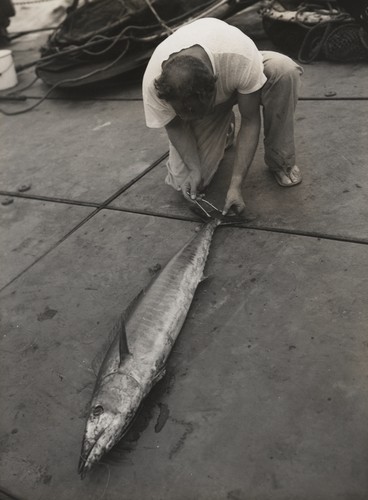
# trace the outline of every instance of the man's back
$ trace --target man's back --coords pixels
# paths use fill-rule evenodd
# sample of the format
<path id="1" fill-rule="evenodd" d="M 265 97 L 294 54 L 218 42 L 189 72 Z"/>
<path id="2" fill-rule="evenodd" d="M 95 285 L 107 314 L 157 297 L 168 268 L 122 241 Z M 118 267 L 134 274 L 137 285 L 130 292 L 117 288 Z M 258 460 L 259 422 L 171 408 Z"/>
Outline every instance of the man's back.
<path id="1" fill-rule="evenodd" d="M 160 76 L 162 63 L 170 57 L 170 55 L 195 45 L 201 46 L 207 54 L 211 62 L 214 74 L 218 77 L 216 93 L 216 105 L 227 101 L 235 91 L 246 94 L 254 92 L 263 86 L 266 80 L 263 71 L 262 57 L 252 40 L 239 30 L 223 21 L 212 18 L 204 18 L 184 26 L 171 35 L 157 47 L 146 69 L 143 81 L 143 95 L 147 126 L 155 128 L 163 127 L 173 119 L 175 114 L 168 104 L 157 98 L 154 87 L 154 80 Z"/>

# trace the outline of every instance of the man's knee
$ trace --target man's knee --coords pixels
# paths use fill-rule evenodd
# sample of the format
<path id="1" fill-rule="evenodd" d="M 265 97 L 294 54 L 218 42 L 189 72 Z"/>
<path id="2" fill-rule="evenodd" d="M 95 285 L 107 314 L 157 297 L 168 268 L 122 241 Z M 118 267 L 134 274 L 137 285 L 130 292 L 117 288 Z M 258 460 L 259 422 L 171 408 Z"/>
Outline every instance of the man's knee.
<path id="1" fill-rule="evenodd" d="M 265 73 L 269 81 L 298 81 L 303 72 L 302 68 L 290 58 L 286 55 L 274 52 L 271 57 L 267 58 L 265 61 Z"/>

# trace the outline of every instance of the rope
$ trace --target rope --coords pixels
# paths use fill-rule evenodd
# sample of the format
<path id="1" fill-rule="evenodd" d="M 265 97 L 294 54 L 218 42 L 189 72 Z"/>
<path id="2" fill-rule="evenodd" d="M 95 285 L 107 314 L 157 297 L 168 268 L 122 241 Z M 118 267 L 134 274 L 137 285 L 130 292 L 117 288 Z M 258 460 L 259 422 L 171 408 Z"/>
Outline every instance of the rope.
<path id="1" fill-rule="evenodd" d="M 163 37 L 161 32 L 156 34 L 144 36 L 124 35 L 127 30 L 141 30 L 154 29 L 158 26 L 163 27 L 161 23 L 157 25 L 145 26 L 134 26 L 136 25 L 126 26 L 117 36 L 111 37 L 100 35 L 100 30 L 90 34 L 88 41 L 81 45 L 74 45 L 70 47 L 37 59 L 29 63 L 21 65 L 16 65 L 16 71 L 19 72 L 38 64 L 74 53 L 83 52 L 89 55 L 98 55 L 105 52 L 94 52 L 85 50 L 89 47 L 92 47 L 101 43 L 101 39 L 107 41 L 112 39 L 112 46 L 114 45 L 117 37 L 121 40 L 127 40 L 136 41 L 144 43 L 151 43 L 159 40 Z M 214 0 L 210 0 L 200 7 L 193 8 L 189 13 L 183 14 L 170 20 L 173 23 L 179 22 L 187 18 L 187 15 L 194 15 L 203 8 L 211 4 Z M 228 0 L 221 0 L 215 6 L 210 8 L 199 16 L 195 16 L 194 20 L 201 17 L 201 15 L 207 16 L 215 8 L 227 3 Z M 122 21 L 118 21 L 109 26 L 109 30 L 117 25 Z M 55 34 L 60 27 L 60 25 L 56 31 L 51 37 L 55 36 Z M 178 28 L 175 27 L 173 31 Z"/>
<path id="2" fill-rule="evenodd" d="M 264 13 L 271 8 L 275 11 L 281 14 L 286 12 L 295 14 L 293 20 L 286 21 L 297 25 L 306 30 L 307 32 L 300 46 L 297 57 L 300 62 L 306 64 L 315 60 L 320 54 L 323 49 L 326 42 L 334 27 L 340 23 L 352 20 L 351 15 L 334 5 L 330 1 L 326 1 L 324 5 L 309 2 L 301 3 L 295 11 L 286 9 L 280 0 L 271 0 L 269 6 L 265 9 Z M 311 25 L 312 21 L 308 19 L 308 14 L 316 14 L 320 16 L 320 20 Z M 318 32 L 321 32 L 321 36 L 318 36 Z M 283 19 L 280 17 L 280 21 Z M 315 44 L 313 47 L 313 41 Z"/>
<path id="3" fill-rule="evenodd" d="M 49 90 L 38 102 L 26 109 L 14 112 L 9 112 L 0 108 L 0 113 L 9 116 L 13 116 L 28 112 L 34 109 L 42 103 L 56 88 L 65 84 L 83 80 L 108 69 L 118 62 L 126 53 L 130 45 L 130 41 L 137 41 L 141 43 L 149 43 L 160 40 L 165 34 L 168 35 L 174 32 L 179 26 L 175 25 L 172 30 L 160 17 L 152 5 L 150 0 L 144 0 L 155 16 L 159 23 L 158 25 L 144 26 L 125 26 L 118 35 L 112 36 L 104 36 L 101 32 L 105 31 L 106 28 L 93 32 L 87 42 L 81 45 L 75 45 L 63 50 L 58 50 L 53 54 L 48 55 L 26 64 L 16 66 L 16 71 L 19 72 L 37 64 L 42 68 L 44 63 L 68 55 L 76 59 L 77 54 L 97 56 L 105 53 L 115 46 L 118 41 L 126 41 L 127 45 L 116 59 L 103 68 L 95 70 L 85 75 L 75 78 L 62 80 L 54 85 Z M 192 20 L 207 16 L 214 10 L 223 5 L 228 3 L 228 0 L 218 0 L 214 6 L 212 0 L 208 0 L 207 2 L 193 9 L 170 20 L 173 24 L 188 18 L 188 15 L 193 16 Z M 155 29 L 159 26 L 164 29 L 164 33 L 161 31 L 152 35 L 140 36 L 135 36 L 131 34 L 124 34 L 129 30 L 140 30 Z M 111 44 L 106 48 L 97 52 L 92 51 L 87 49 L 94 46 L 111 40 Z M 28 1 L 17 3 L 19 4 L 48 2 L 54 0 L 40 0 Z M 120 20 L 109 25 L 109 29 L 119 24 Z M 60 25 L 51 37 L 55 35 L 62 25 Z M 197 15 L 198 10 L 202 13 Z"/>
<path id="4" fill-rule="evenodd" d="M 9 112 L 5 110 L 0 108 L 0 113 L 1 113 L 7 116 L 14 116 L 26 113 L 34 109 L 47 99 L 48 96 L 58 87 L 65 84 L 74 82 L 81 81 L 94 75 L 107 70 L 118 62 L 126 53 L 129 47 L 129 42 L 128 40 L 126 47 L 118 57 L 107 65 L 102 68 L 99 68 L 85 75 L 79 77 L 66 79 L 56 83 L 57 84 L 53 85 L 41 99 L 31 106 L 22 110 L 17 111 L 13 112 Z"/>
<path id="5" fill-rule="evenodd" d="M 328 1 L 329 12 L 332 18 L 328 21 L 321 22 L 312 27 L 306 25 L 298 19 L 302 13 L 308 10 L 312 10 L 318 13 L 326 13 L 326 9 L 321 9 L 319 5 L 305 3 L 301 5 L 296 14 L 296 21 L 300 26 L 309 28 L 309 30 L 304 39 L 298 53 L 298 60 L 302 63 L 307 64 L 314 61 L 318 57 L 322 50 L 329 35 L 330 35 L 334 25 L 351 19 L 351 16 L 347 13 L 338 8 L 334 8 Z M 313 36 L 319 29 L 323 29 L 323 33 L 321 38 L 309 57 L 304 58 L 303 54 L 307 47 L 309 42 L 313 40 Z"/>
<path id="6" fill-rule="evenodd" d="M 17 95 L 32 87 L 36 82 L 39 78 L 37 75 L 29 84 L 24 87 L 20 89 L 16 89 L 8 95 L 10 97 L 16 94 Z"/>
<path id="7" fill-rule="evenodd" d="M 53 60 L 68 54 L 76 53 L 80 52 L 84 52 L 88 53 L 85 49 L 96 45 L 101 43 L 100 39 L 96 40 L 97 36 L 93 38 L 88 42 L 79 46 L 73 46 L 68 49 L 65 49 L 46 56 L 41 57 L 34 61 L 23 65 L 16 66 L 17 73 L 21 71 L 37 64 L 41 64 L 46 61 Z M 105 37 L 106 40 L 112 40 L 112 45 L 114 45 L 117 38 L 121 40 L 128 40 L 132 37 L 128 36 L 123 36 L 127 30 L 132 28 L 132 26 L 128 26 L 123 29 L 117 36 L 113 37 Z"/>
<path id="8" fill-rule="evenodd" d="M 14 32 L 9 34 L 9 37 L 10 41 L 14 40 L 20 37 L 30 34 L 47 31 L 52 31 L 58 28 L 56 27 L 50 27 L 46 28 L 41 28 L 30 30 L 19 32 Z"/>
<path id="9" fill-rule="evenodd" d="M 24 5 L 28 5 L 35 4 L 44 3 L 52 1 L 56 1 L 54 0 L 36 0 L 30 1 L 32 0 L 27 0 L 25 1 L 17 2 L 13 2 L 13 5 L 17 6 Z"/>
<path id="10" fill-rule="evenodd" d="M 172 34 L 173 32 L 173 30 L 167 25 L 165 23 L 162 19 L 158 14 L 156 10 L 151 3 L 151 0 L 145 0 L 145 2 L 148 7 L 154 15 L 160 24 L 164 29 L 167 33 Z"/>

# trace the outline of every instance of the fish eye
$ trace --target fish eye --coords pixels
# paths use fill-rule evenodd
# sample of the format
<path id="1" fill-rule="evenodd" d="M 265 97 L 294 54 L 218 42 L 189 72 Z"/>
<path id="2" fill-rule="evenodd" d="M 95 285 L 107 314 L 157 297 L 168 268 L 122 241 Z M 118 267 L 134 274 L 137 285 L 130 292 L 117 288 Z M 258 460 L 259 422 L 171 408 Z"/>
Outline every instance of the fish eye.
<path id="1" fill-rule="evenodd" d="M 104 413 L 104 409 L 102 405 L 96 405 L 93 410 L 93 415 L 97 417 L 98 416 L 99 416 Z"/>

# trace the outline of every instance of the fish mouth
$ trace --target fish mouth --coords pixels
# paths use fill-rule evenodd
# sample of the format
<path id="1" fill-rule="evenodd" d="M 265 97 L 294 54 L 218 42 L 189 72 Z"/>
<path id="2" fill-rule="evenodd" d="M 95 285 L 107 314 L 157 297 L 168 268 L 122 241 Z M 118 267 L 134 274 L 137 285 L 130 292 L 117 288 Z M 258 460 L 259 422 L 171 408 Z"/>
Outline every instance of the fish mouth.
<path id="1" fill-rule="evenodd" d="M 80 458 L 78 466 L 78 473 L 81 477 L 82 481 L 86 476 L 86 475 L 91 468 L 91 464 L 87 465 L 88 456 L 86 457 L 82 455 Z"/>
<path id="2" fill-rule="evenodd" d="M 93 466 L 95 464 L 101 459 L 103 455 L 109 451 L 114 445 L 117 442 L 125 435 L 132 422 L 128 421 L 121 431 L 117 434 L 111 433 L 111 426 L 101 431 L 101 433 L 92 441 L 88 440 L 86 436 L 83 439 L 79 463 L 78 466 L 78 472 L 83 480 L 84 479 Z M 101 442 L 106 434 L 107 436 L 103 445 Z M 109 434 L 111 438 L 108 438 Z"/>
<path id="3" fill-rule="evenodd" d="M 80 458 L 78 466 L 78 472 L 83 480 L 86 475 L 95 463 L 101 458 L 105 451 L 103 447 L 93 456 L 93 452 L 96 448 L 102 435 L 106 432 L 103 430 L 98 436 L 94 442 L 89 442 L 85 437 L 83 441 L 82 446 Z"/>
<path id="4" fill-rule="evenodd" d="M 81 456 L 79 461 L 78 468 L 78 473 L 83 481 L 83 479 L 84 479 L 91 468 L 91 465 L 87 465 L 87 458 Z"/>

